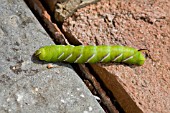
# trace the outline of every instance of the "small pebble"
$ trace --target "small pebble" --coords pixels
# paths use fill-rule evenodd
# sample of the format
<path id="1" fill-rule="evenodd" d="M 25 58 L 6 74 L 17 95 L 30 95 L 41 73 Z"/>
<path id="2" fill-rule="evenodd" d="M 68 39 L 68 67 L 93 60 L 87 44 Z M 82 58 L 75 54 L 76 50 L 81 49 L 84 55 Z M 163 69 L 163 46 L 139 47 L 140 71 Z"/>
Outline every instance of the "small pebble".
<path id="1" fill-rule="evenodd" d="M 48 64 L 47 67 L 49 69 L 53 68 L 54 66 L 52 64 Z"/>

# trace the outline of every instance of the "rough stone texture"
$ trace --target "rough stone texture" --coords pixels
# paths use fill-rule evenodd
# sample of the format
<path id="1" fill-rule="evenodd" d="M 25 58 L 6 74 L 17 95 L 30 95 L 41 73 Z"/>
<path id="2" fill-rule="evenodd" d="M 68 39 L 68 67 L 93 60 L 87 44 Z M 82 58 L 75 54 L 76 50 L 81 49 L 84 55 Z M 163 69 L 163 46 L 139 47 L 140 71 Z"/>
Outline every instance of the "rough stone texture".
<path id="1" fill-rule="evenodd" d="M 32 57 L 33 53 L 40 47 L 44 45 L 54 44 L 53 43 L 47 34 L 22 0 L 1 0 L 0 5 L 0 62 L 0 113 L 65 113 L 63 112 L 71 113 L 83 113 L 91 112 L 100 113 L 104 113 L 103 109 L 99 105 L 93 96 L 83 83 L 76 73 L 75 73 L 70 65 L 60 63 L 56 64 L 53 64 L 54 68 L 50 69 L 46 68 L 47 64 L 45 62 L 41 62 L 37 60 Z"/>
<path id="2" fill-rule="evenodd" d="M 59 22 L 63 22 L 66 18 L 73 14 L 76 10 L 85 6 L 91 3 L 94 3 L 100 0 L 55 0 L 49 1 L 51 0 L 43 0 L 41 1 L 45 1 L 49 6 L 51 10 L 54 14 L 55 19 Z"/>
<path id="3" fill-rule="evenodd" d="M 137 66 L 117 65 L 112 64 L 100 64 L 101 66 L 114 75 L 116 75 L 118 80 L 131 97 L 136 103 L 139 108 L 148 113 L 156 112 L 163 113 L 169 113 L 170 111 L 170 60 L 169 62 L 170 57 L 169 52 L 170 54 L 170 11 L 169 13 L 170 2 L 167 0 L 148 0 L 150 1 L 143 0 L 139 1 L 133 0 L 118 0 L 101 0 L 101 2 L 86 7 L 78 10 L 73 16 L 68 18 L 63 25 L 64 32 L 68 33 L 76 38 L 85 45 L 103 45 L 101 44 L 112 45 L 117 44 L 126 45 L 141 49 L 148 49 L 149 51 L 147 59 L 144 65 L 139 67 Z"/>

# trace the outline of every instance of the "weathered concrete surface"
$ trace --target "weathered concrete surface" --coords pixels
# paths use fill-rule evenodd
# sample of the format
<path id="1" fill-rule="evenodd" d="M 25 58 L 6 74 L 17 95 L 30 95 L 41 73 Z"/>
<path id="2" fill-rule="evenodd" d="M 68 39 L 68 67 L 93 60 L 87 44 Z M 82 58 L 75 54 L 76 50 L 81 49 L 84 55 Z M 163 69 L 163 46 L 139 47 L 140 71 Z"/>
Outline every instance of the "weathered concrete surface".
<path id="1" fill-rule="evenodd" d="M 62 63 L 54 64 L 55 68 L 51 69 L 46 68 L 47 63 L 37 61 L 31 58 L 35 50 L 44 45 L 54 44 L 49 37 L 42 27 L 22 0 L 1 0 L 0 3 L 0 60 L 0 113 L 48 113 L 61 113 L 65 112 L 70 113 L 78 113 L 89 112 L 102 113 L 104 112 L 97 102 L 78 76 L 73 70 L 71 66 Z"/>
<path id="2" fill-rule="evenodd" d="M 96 4 L 93 4 L 80 9 L 76 12 L 64 22 L 63 26 L 63 30 L 70 38 L 75 37 L 80 42 L 84 45 L 113 45 L 118 44 L 125 45 L 133 47 L 140 49 L 149 49 L 145 64 L 142 66 L 130 66 L 119 64 L 116 65 L 112 63 L 108 64 L 93 65 L 92 67 L 95 71 L 100 77 L 106 85 L 112 92 L 119 103 L 126 112 L 133 113 L 138 113 L 142 111 L 146 113 L 170 113 L 170 58 L 170 16 L 170 12 L 169 10 L 170 4 L 169 0 L 139 0 L 102 0 Z M 72 41 L 74 44 L 76 39 L 71 39 Z"/>

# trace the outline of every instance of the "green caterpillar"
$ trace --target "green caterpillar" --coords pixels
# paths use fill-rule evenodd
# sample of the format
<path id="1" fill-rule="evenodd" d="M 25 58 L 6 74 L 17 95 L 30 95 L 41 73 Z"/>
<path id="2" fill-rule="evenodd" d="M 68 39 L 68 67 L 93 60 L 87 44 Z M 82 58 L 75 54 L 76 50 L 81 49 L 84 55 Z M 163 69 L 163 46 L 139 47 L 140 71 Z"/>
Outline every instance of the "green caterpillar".
<path id="1" fill-rule="evenodd" d="M 54 62 L 63 61 L 71 63 L 92 63 L 105 62 L 103 63 L 112 62 L 120 62 L 128 64 L 144 65 L 145 58 L 141 51 L 131 47 L 117 45 L 113 46 L 99 45 L 101 46 L 86 46 L 80 45 L 82 46 L 64 45 L 51 45 L 49 46 L 45 46 L 41 48 L 35 52 L 35 56 L 37 56 L 40 60 L 44 60 L 48 62 Z"/>

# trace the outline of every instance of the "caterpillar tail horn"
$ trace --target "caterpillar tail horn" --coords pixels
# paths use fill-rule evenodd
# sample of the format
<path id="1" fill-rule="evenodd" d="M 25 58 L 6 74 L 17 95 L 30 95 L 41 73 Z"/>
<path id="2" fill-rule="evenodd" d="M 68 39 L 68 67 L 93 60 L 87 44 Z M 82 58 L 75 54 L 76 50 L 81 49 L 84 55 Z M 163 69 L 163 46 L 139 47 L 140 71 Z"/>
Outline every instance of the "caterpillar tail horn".
<path id="1" fill-rule="evenodd" d="M 144 52 L 148 52 L 150 50 L 146 49 L 140 49 L 137 51 Z"/>

